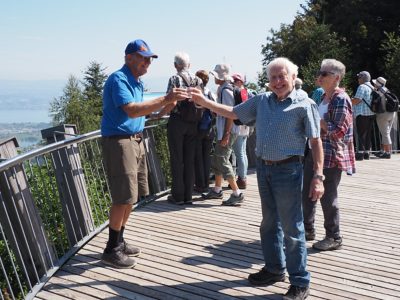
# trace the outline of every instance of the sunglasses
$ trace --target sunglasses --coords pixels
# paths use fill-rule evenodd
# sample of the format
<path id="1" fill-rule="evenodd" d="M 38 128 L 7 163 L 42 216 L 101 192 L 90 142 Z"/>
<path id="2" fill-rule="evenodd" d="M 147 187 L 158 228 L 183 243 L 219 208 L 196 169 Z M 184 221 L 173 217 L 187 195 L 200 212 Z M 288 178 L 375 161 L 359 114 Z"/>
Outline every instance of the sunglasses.
<path id="1" fill-rule="evenodd" d="M 334 72 L 326 71 L 318 71 L 316 75 L 317 77 L 320 76 L 325 77 L 329 75 L 335 75 L 335 74 Z"/>

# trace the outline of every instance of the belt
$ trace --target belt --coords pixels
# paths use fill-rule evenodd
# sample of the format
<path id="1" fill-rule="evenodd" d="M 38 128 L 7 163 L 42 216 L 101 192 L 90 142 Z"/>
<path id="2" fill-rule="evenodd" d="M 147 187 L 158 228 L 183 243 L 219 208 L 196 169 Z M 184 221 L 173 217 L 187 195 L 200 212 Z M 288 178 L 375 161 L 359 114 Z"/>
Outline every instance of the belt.
<path id="1" fill-rule="evenodd" d="M 296 155 L 285 159 L 277 161 L 265 160 L 263 160 L 264 164 L 270 166 L 277 166 L 293 162 L 298 162 L 302 163 L 303 161 L 303 156 L 297 155 Z"/>
<path id="2" fill-rule="evenodd" d="M 139 133 L 138 133 L 130 135 L 116 135 L 108 136 L 105 138 L 112 139 L 128 139 L 137 141 L 141 141 L 143 138 L 143 133 L 141 132 Z"/>

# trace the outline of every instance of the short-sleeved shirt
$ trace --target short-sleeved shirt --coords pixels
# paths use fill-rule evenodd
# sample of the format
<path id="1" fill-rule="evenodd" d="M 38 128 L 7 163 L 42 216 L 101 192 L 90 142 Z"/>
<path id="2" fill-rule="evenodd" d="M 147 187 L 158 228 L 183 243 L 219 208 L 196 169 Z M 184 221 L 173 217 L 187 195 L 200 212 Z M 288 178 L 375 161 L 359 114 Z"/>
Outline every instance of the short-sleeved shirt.
<path id="1" fill-rule="evenodd" d="M 226 105 L 230 106 L 234 106 L 235 104 L 234 96 L 233 95 L 233 91 L 227 87 L 230 83 L 227 81 L 218 87 L 217 92 L 217 102 Z M 225 126 L 225 122 L 226 118 L 221 116 L 217 115 L 216 120 L 217 136 L 217 140 L 222 140 L 222 139 L 224 135 Z M 236 125 L 233 125 L 231 131 L 231 132 L 236 134 L 238 133 L 238 129 Z"/>
<path id="2" fill-rule="evenodd" d="M 181 88 L 196 87 L 200 87 L 202 86 L 202 82 L 200 78 L 188 70 L 183 70 L 172 76 L 169 79 L 166 93 L 168 94 L 173 88 Z M 179 101 L 176 106 L 172 109 L 171 114 L 175 113 L 178 114 L 180 113 L 179 108 L 180 110 L 180 106 L 183 102 L 184 101 Z M 186 101 L 190 101 L 188 100 L 183 100 Z M 184 76 L 185 80 L 183 78 Z"/>
<path id="3" fill-rule="evenodd" d="M 234 107 L 233 111 L 243 123 L 247 123 L 255 121 L 256 131 L 256 156 L 266 160 L 279 161 L 295 155 L 304 155 L 305 145 L 307 138 L 316 138 L 320 137 L 320 119 L 317 106 L 314 101 L 305 96 L 304 93 L 299 93 L 294 89 L 285 100 L 279 101 L 274 93 L 270 92 L 257 95 L 243 103 Z"/>
<path id="4" fill-rule="evenodd" d="M 128 67 L 125 64 L 121 69 L 115 72 L 108 77 L 104 86 L 103 97 L 103 115 L 101 123 L 101 132 L 102 136 L 125 135 L 131 135 L 137 133 L 142 132 L 145 124 L 145 117 L 130 118 L 123 109 L 122 106 L 132 102 L 139 103 L 143 101 L 143 91 L 144 91 L 142 82 L 134 77 Z"/>
<path id="5" fill-rule="evenodd" d="M 354 116 L 356 117 L 359 115 L 367 116 L 374 115 L 375 113 L 371 111 L 371 110 L 363 100 L 361 99 L 364 99 L 368 104 L 369 105 L 371 105 L 371 93 L 373 89 L 373 86 L 368 81 L 367 83 L 361 84 L 357 89 L 356 93 L 354 97 L 359 99 L 362 101 L 359 103 L 354 105 Z"/>

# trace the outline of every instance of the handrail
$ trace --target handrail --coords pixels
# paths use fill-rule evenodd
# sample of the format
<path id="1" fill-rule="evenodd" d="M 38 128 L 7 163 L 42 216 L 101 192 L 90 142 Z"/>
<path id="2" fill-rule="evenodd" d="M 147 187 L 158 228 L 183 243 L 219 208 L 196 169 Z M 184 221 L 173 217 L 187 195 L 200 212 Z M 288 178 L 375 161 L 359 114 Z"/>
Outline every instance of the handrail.
<path id="1" fill-rule="evenodd" d="M 50 144 L 44 146 L 40 148 L 34 149 L 27 152 L 1 162 L 0 165 L 0 172 L 1 172 L 17 164 L 21 163 L 26 160 L 28 160 L 37 156 L 49 153 L 53 151 L 58 150 L 66 146 L 68 146 L 78 142 L 82 142 L 86 141 L 100 137 L 100 130 L 95 131 L 73 137 L 60 141 Z"/>
<path id="2" fill-rule="evenodd" d="M 0 299 L 17 298 L 32 299 L 56 271 L 89 240 L 108 225 L 109 190 L 102 161 L 101 149 L 97 139 L 101 137 L 100 129 L 86 134 L 77 135 L 61 132 L 65 136 L 72 136 L 63 140 L 42 146 L 11 158 L 7 158 L 0 163 Z M 144 136 L 148 154 L 149 172 L 152 196 L 147 197 L 135 205 L 134 209 L 140 205 L 144 205 L 164 195 L 169 191 L 155 149 L 155 139 L 166 138 L 166 134 L 162 132 L 155 135 L 158 129 L 165 130 L 161 123 L 145 126 Z M 7 145 L 14 144 L 14 140 L 6 141 Z M 3 291 L 8 291 L 9 295 L 2 295 Z M 60 132 L 53 132 L 59 136 Z"/>

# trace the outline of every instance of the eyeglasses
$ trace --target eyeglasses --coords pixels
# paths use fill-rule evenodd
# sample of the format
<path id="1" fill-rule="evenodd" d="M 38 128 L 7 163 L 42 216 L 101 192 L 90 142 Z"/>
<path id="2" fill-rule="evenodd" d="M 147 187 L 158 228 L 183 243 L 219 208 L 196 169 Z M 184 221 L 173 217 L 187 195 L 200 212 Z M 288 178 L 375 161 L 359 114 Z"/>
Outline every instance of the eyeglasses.
<path id="1" fill-rule="evenodd" d="M 316 75 L 317 77 L 320 76 L 325 77 L 329 75 L 335 75 L 335 74 L 334 72 L 326 71 L 320 71 L 322 70 L 318 71 Z"/>
<path id="2" fill-rule="evenodd" d="M 148 57 L 142 56 L 142 55 L 138 53 L 134 53 L 135 56 L 147 62 L 147 63 L 151 63 L 153 61 L 153 57 Z"/>

